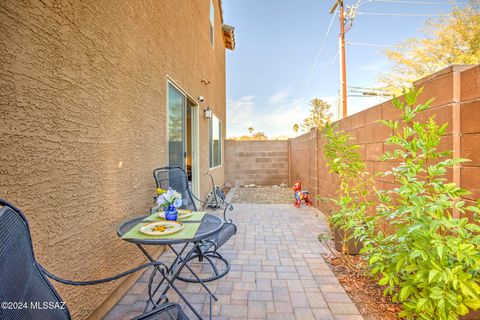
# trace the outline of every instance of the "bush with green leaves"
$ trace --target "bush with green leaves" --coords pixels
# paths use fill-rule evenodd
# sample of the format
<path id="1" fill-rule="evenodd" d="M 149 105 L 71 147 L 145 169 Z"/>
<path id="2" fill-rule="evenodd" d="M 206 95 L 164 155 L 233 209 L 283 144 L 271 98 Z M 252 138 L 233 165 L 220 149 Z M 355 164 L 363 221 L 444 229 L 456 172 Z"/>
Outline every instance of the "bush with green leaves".
<path id="1" fill-rule="evenodd" d="M 367 210 L 374 204 L 368 199 L 368 195 L 372 182 L 371 178 L 366 169 L 366 166 L 359 153 L 359 145 L 352 143 L 353 138 L 348 134 L 340 130 L 336 126 L 326 125 L 324 132 L 324 136 L 326 142 L 323 149 L 329 171 L 338 175 L 339 183 L 339 188 L 335 198 L 329 198 L 328 200 L 333 203 L 335 209 L 329 216 L 329 221 L 332 227 L 342 231 L 344 235 L 342 239 L 343 245 L 343 253 L 349 254 L 349 250 L 348 241 L 352 239 L 358 241 L 359 236 L 365 232 L 367 220 L 365 219 Z"/>
<path id="2" fill-rule="evenodd" d="M 380 285 L 386 286 L 384 293 L 392 296 L 393 300 L 401 302 L 403 306 L 400 316 L 410 319 L 447 319 L 456 320 L 459 316 L 480 308 L 480 226 L 471 222 L 463 215 L 466 210 L 473 212 L 474 219 L 478 219 L 480 211 L 479 206 L 467 206 L 461 198 L 469 192 L 448 181 L 446 177 L 447 171 L 467 160 L 451 157 L 451 151 L 439 151 L 440 143 L 448 124 L 438 125 L 432 117 L 422 123 L 415 120 L 417 115 L 428 108 L 433 100 L 417 105 L 417 99 L 423 90 L 410 89 L 405 91 L 402 100 L 392 99 L 393 104 L 402 114 L 402 121 L 390 120 L 380 121 L 394 132 L 386 141 L 386 144 L 395 146 L 395 151 L 384 153 L 382 161 L 393 161 L 398 163 L 392 170 L 383 174 L 393 176 L 398 187 L 392 190 L 379 193 L 380 204 L 377 208 L 377 219 L 389 223 L 391 228 L 389 233 L 376 229 L 374 237 L 365 239 L 363 251 L 368 257 L 372 273 L 378 277 Z"/>

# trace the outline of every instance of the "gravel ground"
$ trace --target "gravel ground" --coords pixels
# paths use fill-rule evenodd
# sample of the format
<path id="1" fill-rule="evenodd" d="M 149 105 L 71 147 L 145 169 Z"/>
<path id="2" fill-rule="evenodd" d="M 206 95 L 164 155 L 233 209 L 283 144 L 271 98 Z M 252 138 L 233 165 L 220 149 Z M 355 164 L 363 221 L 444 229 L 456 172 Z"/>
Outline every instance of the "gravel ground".
<path id="1" fill-rule="evenodd" d="M 232 203 L 243 204 L 292 204 L 295 202 L 294 195 L 294 191 L 290 188 L 277 188 L 266 186 L 256 187 L 249 188 L 241 187 L 237 187 L 232 199 Z"/>

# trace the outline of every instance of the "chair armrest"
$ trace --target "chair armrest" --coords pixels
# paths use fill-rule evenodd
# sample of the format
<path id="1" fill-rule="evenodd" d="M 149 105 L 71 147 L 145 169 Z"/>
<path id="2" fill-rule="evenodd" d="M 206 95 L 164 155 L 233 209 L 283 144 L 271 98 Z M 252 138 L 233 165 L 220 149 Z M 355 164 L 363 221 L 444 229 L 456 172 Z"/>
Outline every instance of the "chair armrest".
<path id="1" fill-rule="evenodd" d="M 228 209 L 228 211 L 233 211 L 233 205 L 230 203 L 225 202 L 225 207 L 223 213 L 223 217 L 225 222 L 233 223 L 232 219 L 227 219 L 226 214 Z"/>
<path id="2" fill-rule="evenodd" d="M 53 274 L 48 271 L 42 266 L 38 264 L 39 269 L 48 277 L 58 282 L 68 285 L 80 286 L 95 285 L 113 281 L 121 278 L 146 268 L 153 266 L 158 266 L 163 267 L 168 271 L 168 267 L 163 263 L 157 261 L 153 261 L 155 262 L 146 263 L 129 270 L 113 276 L 101 279 L 93 280 L 81 281 L 69 280 L 61 278 Z"/>
<path id="3" fill-rule="evenodd" d="M 207 204 L 207 202 L 200 199 L 192 192 L 190 192 L 191 196 L 196 200 L 203 204 L 203 205 Z"/>

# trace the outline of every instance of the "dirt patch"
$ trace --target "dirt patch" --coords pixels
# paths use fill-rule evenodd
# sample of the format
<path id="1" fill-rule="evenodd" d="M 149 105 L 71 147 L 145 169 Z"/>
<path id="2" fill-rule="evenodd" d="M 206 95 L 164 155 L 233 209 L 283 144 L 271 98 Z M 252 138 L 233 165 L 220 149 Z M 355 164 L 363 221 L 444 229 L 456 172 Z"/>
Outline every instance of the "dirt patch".
<path id="1" fill-rule="evenodd" d="M 243 204 L 295 204 L 294 191 L 290 188 L 286 188 L 266 186 L 261 186 L 259 187 L 253 187 L 249 188 L 243 187 L 238 187 L 235 192 L 232 199 L 232 203 Z"/>
<path id="2" fill-rule="evenodd" d="M 389 298 L 383 295 L 383 288 L 370 278 L 362 273 L 362 265 L 365 263 L 357 256 L 352 256 L 351 265 L 360 266 L 357 270 L 353 270 L 346 268 L 342 260 L 331 255 L 327 255 L 325 260 L 347 293 L 355 304 L 365 320 L 394 320 L 398 319 L 397 315 L 401 310 L 399 305 L 391 302 Z"/>

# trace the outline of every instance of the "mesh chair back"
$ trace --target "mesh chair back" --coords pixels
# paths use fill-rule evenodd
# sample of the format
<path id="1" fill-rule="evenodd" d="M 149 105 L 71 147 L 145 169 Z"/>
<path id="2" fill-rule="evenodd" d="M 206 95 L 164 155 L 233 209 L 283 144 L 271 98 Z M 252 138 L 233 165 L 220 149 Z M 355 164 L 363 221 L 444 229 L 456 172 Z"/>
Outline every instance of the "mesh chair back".
<path id="1" fill-rule="evenodd" d="M 183 206 L 180 208 L 187 209 L 196 211 L 197 209 L 196 205 L 193 198 L 189 185 L 187 176 L 185 171 L 180 167 L 162 167 L 154 170 L 153 174 L 156 181 L 157 187 L 164 189 L 172 188 L 181 194 L 184 202 Z"/>
<path id="2" fill-rule="evenodd" d="M 40 266 L 35 259 L 27 220 L 21 211 L 4 200 L 0 199 L 0 220 L 0 302 L 18 302 L 27 303 L 20 308 L 0 309 L 0 319 L 19 320 L 29 319 L 48 320 L 61 320 L 70 319 L 70 314 L 57 292 L 40 270 Z"/>

